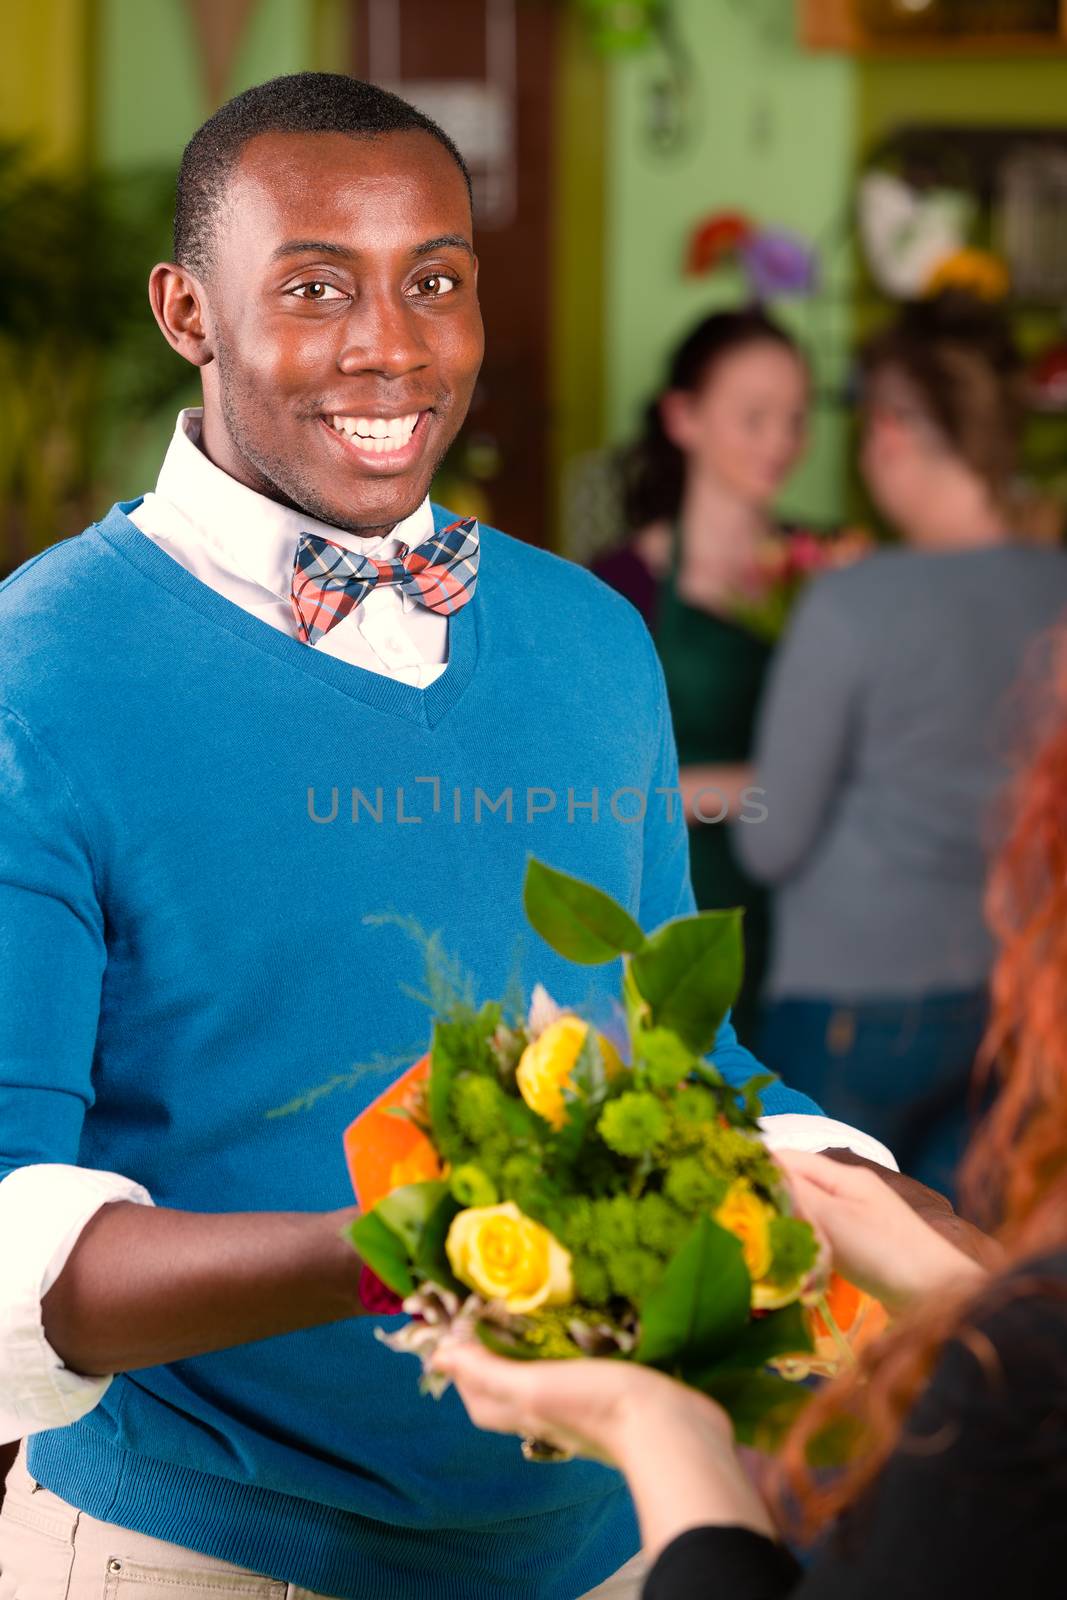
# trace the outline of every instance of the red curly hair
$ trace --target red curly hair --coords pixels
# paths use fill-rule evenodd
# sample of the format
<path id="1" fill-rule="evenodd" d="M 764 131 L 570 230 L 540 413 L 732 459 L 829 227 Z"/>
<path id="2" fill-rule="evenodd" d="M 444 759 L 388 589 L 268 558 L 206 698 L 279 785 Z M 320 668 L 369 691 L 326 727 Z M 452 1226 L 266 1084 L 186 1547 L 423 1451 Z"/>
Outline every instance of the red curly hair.
<path id="1" fill-rule="evenodd" d="M 1001 1239 L 1008 1269 L 1067 1243 L 1067 632 L 1066 628 L 1036 645 L 1018 694 L 1033 754 L 1005 795 L 1006 840 L 997 858 L 987 891 L 987 917 L 1000 946 L 991 984 L 991 1018 L 978 1063 L 979 1082 L 995 1075 L 1000 1089 L 960 1172 L 966 1209 Z M 916 1312 L 863 1353 L 856 1368 L 827 1386 L 803 1412 L 787 1441 L 776 1471 L 776 1498 L 784 1521 L 808 1536 L 857 1498 L 878 1474 L 900 1435 L 905 1415 L 930 1377 L 945 1343 L 953 1337 L 968 1344 L 985 1366 L 997 1362 L 992 1345 L 973 1326 L 973 1312 L 1007 1295 L 1041 1292 L 1040 1281 L 1017 1278 L 1008 1286 L 1002 1273 L 976 1297 L 973 1290 Z M 850 1468 L 829 1482 L 812 1470 L 820 1442 L 843 1424 L 855 1429 Z M 1041 684 L 1041 702 L 1034 701 L 1035 680 Z"/>

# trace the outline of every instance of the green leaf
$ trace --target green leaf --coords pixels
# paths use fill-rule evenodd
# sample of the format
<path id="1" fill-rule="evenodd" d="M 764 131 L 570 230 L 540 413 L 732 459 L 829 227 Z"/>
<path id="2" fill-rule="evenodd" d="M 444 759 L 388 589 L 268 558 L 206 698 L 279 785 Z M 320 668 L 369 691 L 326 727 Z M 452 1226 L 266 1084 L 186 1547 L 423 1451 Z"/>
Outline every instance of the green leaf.
<path id="1" fill-rule="evenodd" d="M 720 1027 L 741 986 L 743 973 L 742 910 L 710 911 L 668 923 L 650 936 L 641 950 L 632 956 L 630 966 L 637 990 L 650 1005 L 652 1025 L 672 1029 L 694 1053 L 703 1054 L 712 1048 Z"/>
<path id="2" fill-rule="evenodd" d="M 649 1026 L 650 1009 L 648 1003 L 640 993 L 632 972 L 630 958 L 625 958 L 623 965 L 623 998 L 629 1032 L 631 1040 L 635 1039 L 638 1033 Z"/>
<path id="3" fill-rule="evenodd" d="M 408 1253 L 401 1239 L 373 1211 L 358 1218 L 347 1230 L 347 1236 L 362 1260 L 390 1290 L 403 1297 L 413 1294 L 417 1286 L 408 1264 Z"/>
<path id="4" fill-rule="evenodd" d="M 588 1027 L 580 1051 L 564 1088 L 564 1099 L 576 1094 L 584 1101 L 595 1102 L 598 1109 L 607 1096 L 609 1087 L 604 1056 L 599 1036 L 594 1028 Z"/>
<path id="5" fill-rule="evenodd" d="M 419 1281 L 431 1278 L 452 1288 L 454 1284 L 443 1243 L 450 1223 L 458 1208 L 445 1181 L 433 1181 L 408 1185 L 393 1191 L 370 1212 L 356 1220 L 349 1230 L 348 1236 L 365 1263 L 395 1292 L 406 1295 L 413 1293 Z"/>
<path id="6" fill-rule="evenodd" d="M 724 1078 L 711 1061 L 703 1060 L 694 1062 L 693 1075 L 705 1086 L 714 1090 L 720 1090 L 726 1087 Z M 733 1098 L 733 1090 L 730 1097 Z"/>
<path id="7" fill-rule="evenodd" d="M 803 1308 L 797 1303 L 752 1319 L 742 1331 L 736 1343 L 718 1356 L 712 1365 L 686 1373 L 686 1379 L 699 1388 L 718 1376 L 741 1370 L 760 1369 L 779 1356 L 811 1352 L 813 1348 L 809 1319 Z"/>
<path id="8" fill-rule="evenodd" d="M 799 1413 L 811 1398 L 811 1390 L 766 1371 L 732 1372 L 708 1376 L 705 1381 L 693 1384 L 720 1404 L 730 1417 L 739 1443 L 752 1446 L 769 1453 L 777 1447 Z"/>
<path id="9" fill-rule="evenodd" d="M 465 1297 L 468 1291 L 452 1273 L 445 1246 L 451 1222 L 462 1208 L 447 1188 L 427 1217 L 412 1258 L 414 1272 L 420 1282 L 431 1281 L 460 1294 Z"/>
<path id="10" fill-rule="evenodd" d="M 524 905 L 528 919 L 535 929 L 556 952 L 573 962 L 590 965 L 602 964 L 642 949 L 646 941 L 642 930 L 625 909 L 609 896 L 582 880 L 553 869 L 532 857 L 528 863 L 524 886 Z"/>
<path id="11" fill-rule="evenodd" d="M 675 1363 L 710 1366 L 720 1351 L 733 1347 L 749 1319 L 751 1281 L 743 1259 L 741 1241 L 707 1217 L 702 1217 L 672 1258 L 657 1285 L 641 1306 L 641 1336 L 635 1355 L 642 1364 L 659 1366 Z"/>
<path id="12" fill-rule="evenodd" d="M 495 1027 L 494 1010 L 487 1006 L 479 1014 L 470 1011 L 434 1021 L 431 1051 L 431 1070 L 427 1095 L 427 1102 L 434 1140 L 443 1156 L 451 1156 L 449 1145 L 456 1136 L 449 1108 L 452 1087 L 456 1076 L 462 1071 L 473 1071 L 496 1077 L 496 1066 L 488 1048 L 488 1039 Z"/>
<path id="13" fill-rule="evenodd" d="M 762 1073 L 752 1076 L 742 1087 L 742 1101 L 746 1114 L 757 1119 L 762 1113 L 762 1091 L 779 1080 L 777 1074 L 771 1073 Z"/>
<path id="14" fill-rule="evenodd" d="M 551 1139 L 551 1146 L 557 1162 L 569 1167 L 577 1161 L 589 1132 L 596 1121 L 610 1093 L 603 1056 L 596 1030 L 590 1027 L 587 1031 L 580 1051 L 562 1093 L 567 1114 L 563 1126 Z"/>
<path id="15" fill-rule="evenodd" d="M 545 1121 L 520 1099 L 505 1093 L 501 1105 L 500 1121 L 503 1129 L 517 1146 L 542 1143 L 545 1133 Z"/>
<path id="16" fill-rule="evenodd" d="M 421 1248 L 428 1224 L 443 1198 L 450 1197 L 448 1186 L 444 1181 L 435 1180 L 406 1185 L 393 1191 L 375 1206 L 373 1213 L 403 1244 L 409 1258 L 415 1260 Z"/>

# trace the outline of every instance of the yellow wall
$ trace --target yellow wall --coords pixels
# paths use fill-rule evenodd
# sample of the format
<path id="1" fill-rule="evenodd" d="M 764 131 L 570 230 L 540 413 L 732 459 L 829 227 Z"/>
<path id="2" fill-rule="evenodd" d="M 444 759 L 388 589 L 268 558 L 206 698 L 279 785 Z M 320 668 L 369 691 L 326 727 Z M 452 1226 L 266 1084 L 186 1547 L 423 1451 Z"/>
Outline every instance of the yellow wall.
<path id="1" fill-rule="evenodd" d="M 7 140 L 32 140 L 44 161 L 80 162 L 92 156 L 92 103 L 96 8 L 94 0 L 4 0 L 0 10 L 0 138 Z"/>
<path id="2" fill-rule="evenodd" d="M 857 73 L 857 125 L 861 150 L 896 126 L 907 123 L 985 124 L 1063 126 L 1067 123 L 1067 54 L 1062 56 L 1004 59 L 954 59 L 950 57 L 921 60 L 861 60 Z"/>

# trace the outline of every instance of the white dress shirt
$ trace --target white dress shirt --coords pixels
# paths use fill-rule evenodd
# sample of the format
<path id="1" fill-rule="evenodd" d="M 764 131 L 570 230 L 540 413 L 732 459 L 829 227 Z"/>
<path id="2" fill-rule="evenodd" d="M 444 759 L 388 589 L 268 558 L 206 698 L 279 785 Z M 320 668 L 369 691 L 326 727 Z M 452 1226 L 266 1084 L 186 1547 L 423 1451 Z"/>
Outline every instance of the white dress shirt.
<path id="1" fill-rule="evenodd" d="M 298 630 L 289 600 L 298 537 L 302 531 L 321 536 L 345 548 L 383 561 L 395 555 L 402 545 L 411 549 L 433 535 L 434 527 L 429 497 L 387 536 L 367 539 L 322 523 L 254 491 L 217 468 L 199 448 L 202 410 L 181 411 L 156 486 L 131 515 L 131 520 L 162 549 L 200 581 L 255 616 L 295 638 Z M 392 586 L 374 587 L 361 603 L 311 648 L 423 689 L 443 673 L 447 661 L 448 617 L 429 610 Z"/>
<path id="2" fill-rule="evenodd" d="M 202 412 L 190 409 L 180 414 L 156 487 L 131 514 L 136 525 L 164 551 L 215 592 L 294 638 L 298 633 L 288 597 L 298 534 L 313 532 L 351 549 L 386 560 L 402 543 L 412 548 L 433 533 L 429 499 L 386 537 L 369 540 L 326 526 L 251 490 L 215 467 L 198 447 Z M 99 1402 L 112 1379 L 80 1376 L 66 1369 L 43 1335 L 41 1301 L 62 1271 L 85 1225 L 102 1205 L 116 1201 L 153 1204 L 143 1187 L 122 1175 L 57 1164 L 38 1164 L 18 1169 L 0 1182 L 0 1443 L 78 1420 Z M 447 620 L 392 588 L 374 588 L 360 605 L 311 648 L 423 689 L 447 669 Z M 815 1151 L 842 1146 L 892 1169 L 897 1166 L 890 1152 L 876 1140 L 844 1124 L 815 1116 L 783 1114 L 762 1120 L 769 1147 Z"/>

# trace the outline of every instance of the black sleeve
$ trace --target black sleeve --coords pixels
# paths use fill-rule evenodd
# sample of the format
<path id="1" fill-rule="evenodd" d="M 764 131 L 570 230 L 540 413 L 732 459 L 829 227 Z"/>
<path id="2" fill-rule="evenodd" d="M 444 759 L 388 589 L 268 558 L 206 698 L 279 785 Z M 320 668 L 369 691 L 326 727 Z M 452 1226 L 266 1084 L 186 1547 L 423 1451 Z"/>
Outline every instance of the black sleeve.
<path id="1" fill-rule="evenodd" d="M 960 1594 L 970 1600 L 1003 1600 L 1004 1595 L 1039 1600 L 1062 1593 L 1067 1563 L 1067 1258 L 1059 1257 L 1052 1278 L 1008 1281 L 970 1329 L 950 1344 L 877 1484 L 802 1570 L 772 1541 L 734 1529 L 698 1529 L 685 1534 L 663 1552 L 649 1576 L 644 1600 L 893 1600 L 940 1600 Z"/>
<path id="2" fill-rule="evenodd" d="M 699 1527 L 683 1533 L 664 1549 L 650 1571 L 641 1600 L 721 1600 L 777 1600 L 794 1592 L 802 1570 L 784 1547 L 757 1533 L 740 1527 Z"/>

